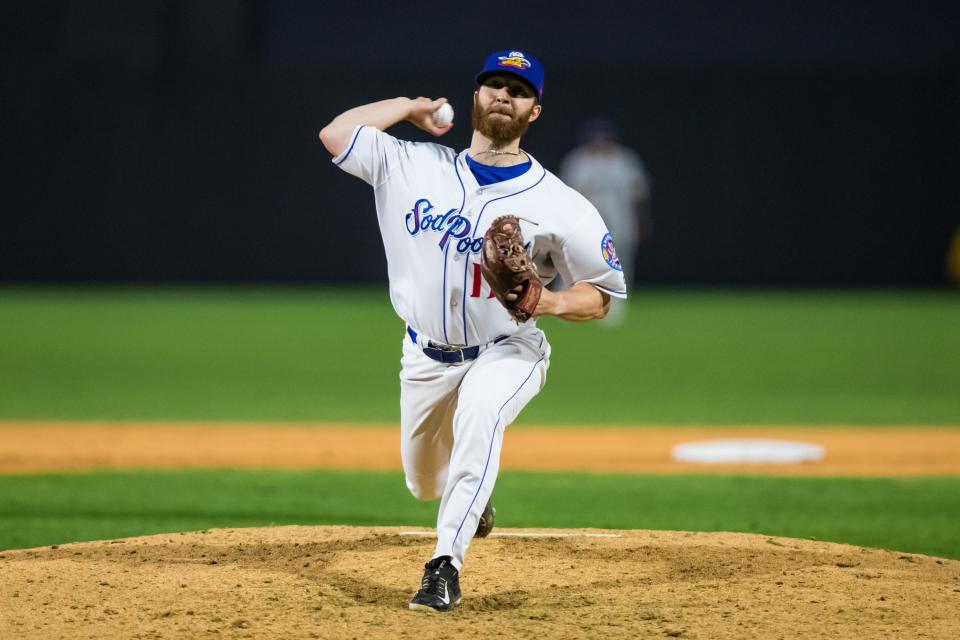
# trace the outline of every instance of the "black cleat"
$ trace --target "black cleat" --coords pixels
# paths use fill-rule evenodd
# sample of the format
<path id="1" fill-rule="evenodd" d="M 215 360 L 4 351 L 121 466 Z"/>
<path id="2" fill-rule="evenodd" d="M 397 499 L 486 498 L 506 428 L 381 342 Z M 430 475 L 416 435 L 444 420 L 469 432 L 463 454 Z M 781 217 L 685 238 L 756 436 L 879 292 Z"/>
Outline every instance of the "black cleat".
<path id="1" fill-rule="evenodd" d="M 489 501 L 488 502 L 479 520 L 477 529 L 474 535 L 474 538 L 483 538 L 488 536 L 492 531 L 494 526 L 496 510 Z"/>
<path id="2" fill-rule="evenodd" d="M 450 556 L 442 556 L 426 563 L 420 589 L 410 602 L 408 607 L 412 610 L 422 610 L 430 612 L 448 612 L 461 602 L 461 593 L 459 585 L 459 571 L 452 565 Z"/>

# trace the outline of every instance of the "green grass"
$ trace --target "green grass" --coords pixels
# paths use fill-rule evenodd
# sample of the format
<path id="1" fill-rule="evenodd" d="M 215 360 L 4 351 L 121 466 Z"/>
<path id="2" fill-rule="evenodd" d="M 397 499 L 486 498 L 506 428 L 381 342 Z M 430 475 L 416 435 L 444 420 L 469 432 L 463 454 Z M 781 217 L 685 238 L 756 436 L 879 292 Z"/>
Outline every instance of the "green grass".
<path id="1" fill-rule="evenodd" d="M 717 476 L 649 476 L 508 472 L 501 475 L 494 496 L 500 527 L 587 527 L 750 532 L 842 542 L 960 559 L 960 478 L 870 479 L 792 478 Z M 273 524 L 329 524 L 434 526 L 437 503 L 418 502 L 407 493 L 400 473 L 235 471 L 184 471 L 180 472 L 104 472 L 77 474 L 0 476 L 0 549 L 38 546 L 75 541 L 219 527 L 246 527 Z"/>
<path id="2" fill-rule="evenodd" d="M 627 325 L 610 329 L 596 323 L 573 325 L 548 318 L 541 323 L 554 346 L 547 386 L 520 418 L 525 423 L 643 423 L 923 425 L 960 425 L 960 296 L 943 293 L 874 292 L 868 293 L 671 292 L 635 291 Z M 398 374 L 403 325 L 393 314 L 385 290 L 56 290 L 0 289 L 0 419 L 240 420 L 394 422 L 398 419 Z"/>

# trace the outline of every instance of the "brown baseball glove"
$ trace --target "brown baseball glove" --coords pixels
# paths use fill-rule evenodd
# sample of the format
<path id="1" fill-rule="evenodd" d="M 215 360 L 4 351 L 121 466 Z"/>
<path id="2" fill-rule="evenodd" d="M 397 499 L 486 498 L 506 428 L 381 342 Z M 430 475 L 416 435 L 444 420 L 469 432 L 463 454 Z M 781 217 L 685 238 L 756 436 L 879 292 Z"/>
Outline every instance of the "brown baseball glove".
<path id="1" fill-rule="evenodd" d="M 481 270 L 493 293 L 517 322 L 525 322 L 532 316 L 543 290 L 536 267 L 525 248 L 518 217 L 511 215 L 496 218 L 484 235 Z"/>

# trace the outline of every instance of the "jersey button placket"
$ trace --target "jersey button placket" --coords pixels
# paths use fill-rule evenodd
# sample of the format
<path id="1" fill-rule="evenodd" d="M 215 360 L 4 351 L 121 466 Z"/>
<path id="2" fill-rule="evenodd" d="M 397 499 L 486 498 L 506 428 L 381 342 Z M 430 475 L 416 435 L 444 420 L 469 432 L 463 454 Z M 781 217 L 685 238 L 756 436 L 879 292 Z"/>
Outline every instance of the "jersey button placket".
<path id="1" fill-rule="evenodd" d="M 473 228 L 470 235 L 471 239 L 481 238 L 485 235 L 477 226 L 482 220 L 481 216 L 485 205 L 485 200 L 482 196 L 488 188 L 478 187 L 475 192 L 475 196 L 469 198 L 464 207 L 464 215 L 470 219 Z M 470 290 L 466 288 L 460 292 L 462 299 L 462 307 L 463 337 L 465 345 L 469 343 L 469 337 L 466 327 L 466 319 L 467 301 L 466 292 Z M 464 262 L 464 270 L 463 275 L 465 286 L 467 288 L 468 274 L 472 262 L 479 262 L 479 255 L 474 256 L 468 253 Z M 455 298 L 451 300 L 451 306 L 455 308 L 461 302 Z"/>

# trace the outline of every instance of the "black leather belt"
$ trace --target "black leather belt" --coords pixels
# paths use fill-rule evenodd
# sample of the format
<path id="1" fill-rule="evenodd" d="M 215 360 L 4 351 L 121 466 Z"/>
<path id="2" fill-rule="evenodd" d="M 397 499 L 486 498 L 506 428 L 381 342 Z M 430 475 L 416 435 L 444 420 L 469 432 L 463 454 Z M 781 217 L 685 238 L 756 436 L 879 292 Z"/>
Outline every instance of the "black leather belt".
<path id="1" fill-rule="evenodd" d="M 426 356 L 436 361 L 449 364 L 459 363 L 476 359 L 480 352 L 480 346 L 455 347 L 446 345 L 438 345 L 430 341 L 427 346 L 420 348 Z M 414 344 L 417 344 L 417 333 L 412 328 L 408 326 L 407 331 Z M 493 341 L 493 343 L 500 342 L 508 336 L 500 336 Z"/>

